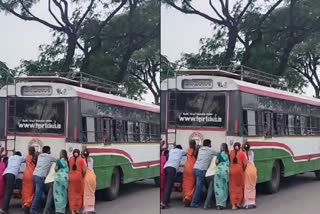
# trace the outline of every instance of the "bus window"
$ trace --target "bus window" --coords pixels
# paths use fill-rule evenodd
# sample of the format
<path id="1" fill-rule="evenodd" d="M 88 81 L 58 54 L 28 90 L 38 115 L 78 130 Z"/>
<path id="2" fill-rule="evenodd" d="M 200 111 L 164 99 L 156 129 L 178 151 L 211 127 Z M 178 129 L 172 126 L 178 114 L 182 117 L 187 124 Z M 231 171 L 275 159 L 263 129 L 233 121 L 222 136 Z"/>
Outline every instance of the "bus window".
<path id="1" fill-rule="evenodd" d="M 159 140 L 160 136 L 160 126 L 155 124 L 151 124 L 151 141 L 155 141 Z"/>
<path id="2" fill-rule="evenodd" d="M 133 131 L 134 129 L 134 140 L 135 142 L 139 142 L 140 140 L 140 126 L 138 122 L 134 122 L 133 127 L 134 127 Z"/>
<path id="3" fill-rule="evenodd" d="M 306 117 L 305 116 L 301 116 L 301 135 L 307 135 L 307 124 Z"/>
<path id="4" fill-rule="evenodd" d="M 82 117 L 82 142 L 87 142 L 87 124 L 86 117 Z"/>
<path id="5" fill-rule="evenodd" d="M 134 122 L 128 121 L 128 141 L 130 142 L 134 140 Z"/>
<path id="6" fill-rule="evenodd" d="M 288 115 L 288 125 L 289 135 L 295 135 L 295 116 L 293 115 Z"/>
<path id="7" fill-rule="evenodd" d="M 221 128 L 225 127 L 226 108 L 225 94 L 214 92 L 171 92 L 170 94 L 174 100 L 170 100 L 169 107 L 169 125 L 177 126 L 190 127 L 219 127 Z M 175 94 L 175 96 L 172 95 Z"/>
<path id="8" fill-rule="evenodd" d="M 295 131 L 295 135 L 301 135 L 301 123 L 300 116 L 295 116 L 294 125 Z"/>
<path id="9" fill-rule="evenodd" d="M 318 135 L 319 133 L 319 118 L 313 117 L 311 117 L 311 134 L 314 135 Z"/>
<path id="10" fill-rule="evenodd" d="M 145 130 L 146 136 L 146 140 L 147 142 L 151 141 L 150 134 L 150 124 L 146 124 Z"/>
<path id="11" fill-rule="evenodd" d="M 140 131 L 141 135 L 140 133 L 140 138 L 142 142 L 146 142 L 146 137 L 145 128 L 147 124 L 143 123 L 140 123 Z"/>
<path id="12" fill-rule="evenodd" d="M 256 130 L 256 112 L 252 110 L 244 110 L 243 113 L 244 132 L 244 135 L 252 136 L 256 136 L 257 135 Z"/>
<path id="13" fill-rule="evenodd" d="M 126 121 L 122 121 L 123 123 L 123 132 L 124 132 L 123 136 L 123 140 L 124 142 L 128 142 L 128 122 Z"/>
<path id="14" fill-rule="evenodd" d="M 103 118 L 102 132 L 103 134 L 103 142 L 106 143 L 111 141 L 111 127 L 110 122 L 112 121 L 108 118 Z"/>
<path id="15" fill-rule="evenodd" d="M 59 134 L 65 134 L 65 104 L 64 100 L 60 99 L 50 99 L 34 98 L 28 99 L 16 98 L 16 104 L 14 104 L 14 99 L 10 99 L 8 121 L 8 126 L 9 132 L 27 133 L 36 133 Z M 15 121 L 13 118 L 14 115 Z"/>
<path id="16" fill-rule="evenodd" d="M 272 135 L 271 131 L 272 133 L 272 128 L 271 113 L 269 112 L 263 112 L 263 130 L 264 136 L 270 136 Z"/>
<path id="17" fill-rule="evenodd" d="M 86 119 L 87 135 L 87 142 L 95 142 L 96 138 L 95 140 L 95 118 L 93 117 L 87 117 Z"/>

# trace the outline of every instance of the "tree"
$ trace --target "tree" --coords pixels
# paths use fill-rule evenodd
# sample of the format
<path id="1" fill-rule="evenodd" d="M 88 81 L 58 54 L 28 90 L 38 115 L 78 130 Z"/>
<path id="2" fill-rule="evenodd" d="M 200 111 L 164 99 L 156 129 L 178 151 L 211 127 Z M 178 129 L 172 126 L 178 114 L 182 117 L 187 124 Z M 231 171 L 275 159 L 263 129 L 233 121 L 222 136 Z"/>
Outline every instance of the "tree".
<path id="1" fill-rule="evenodd" d="M 106 26 L 101 29 L 95 20 L 88 20 L 83 31 L 83 35 L 87 50 L 81 69 L 82 71 L 91 72 L 95 75 L 103 75 L 114 81 L 120 82 L 127 78 L 128 73 L 127 68 L 130 59 L 134 52 L 145 47 L 149 42 L 160 36 L 160 4 L 158 1 L 150 0 L 142 1 L 133 13 L 124 13 L 117 16 Z"/>
<path id="2" fill-rule="evenodd" d="M 249 39 L 247 41 L 256 41 L 254 46 L 245 49 L 243 56 L 242 64 L 259 69 L 272 71 L 272 73 L 281 76 L 287 73 L 288 63 L 291 53 L 295 46 L 302 42 L 312 34 L 319 31 L 320 6 L 319 1 L 311 0 L 290 0 L 287 4 L 273 11 L 262 27 L 262 29 L 257 35 L 254 31 L 255 27 L 251 27 L 254 25 L 255 21 L 254 15 L 248 16 L 246 21 L 243 23 L 242 34 Z"/>
<path id="3" fill-rule="evenodd" d="M 222 65 L 229 65 L 234 55 L 234 52 L 236 48 L 236 44 L 238 39 L 242 40 L 247 47 L 254 46 L 256 42 L 253 42 L 249 45 L 247 41 L 243 41 L 240 36 L 240 32 L 242 28 L 241 22 L 246 14 L 253 11 L 259 11 L 260 7 L 258 7 L 256 0 L 247 0 L 245 4 L 243 0 L 239 0 L 235 1 L 232 11 L 230 11 L 230 4 L 229 0 L 219 0 L 221 11 L 214 5 L 212 0 L 208 0 L 209 5 L 215 15 L 215 16 L 210 15 L 199 10 L 195 8 L 192 4 L 192 0 L 162 0 L 163 2 L 184 13 L 189 14 L 194 14 L 204 18 L 216 25 L 227 29 L 227 44 Z M 270 8 L 263 14 L 257 17 L 258 19 L 257 23 L 255 26 L 258 32 L 262 25 L 274 9 L 278 7 L 283 0 L 277 0 L 272 2 Z M 265 1 L 268 3 L 269 1 Z M 259 40 L 259 38 L 256 39 Z"/>
<path id="4" fill-rule="evenodd" d="M 0 61 L 0 88 L 9 83 L 12 83 L 14 78 L 14 72 L 10 69 L 9 69 L 5 63 Z"/>
<path id="5" fill-rule="evenodd" d="M 294 71 L 302 75 L 312 86 L 315 92 L 315 96 L 316 98 L 320 98 L 320 78 L 318 70 L 318 66 L 320 66 L 320 43 L 319 34 L 317 34 L 312 36 L 302 43 L 296 46 L 290 58 L 290 66 L 293 70 Z"/>
<path id="6" fill-rule="evenodd" d="M 101 20 L 94 16 L 86 19 L 81 28 L 78 40 L 82 41 L 81 47 L 81 51 L 74 55 L 74 59 L 69 68 L 73 71 L 82 71 L 106 79 L 117 82 L 123 86 L 127 92 L 127 97 L 140 100 L 143 94 L 147 89 L 140 80 L 133 78 L 129 71 L 128 65 L 134 54 L 136 58 L 144 50 L 148 49 L 153 42 L 157 43 L 158 49 L 157 53 L 159 53 L 160 21 L 160 7 L 159 2 L 152 0 L 139 1 L 137 8 L 122 11 L 122 13 L 116 15 L 101 28 Z M 59 71 L 64 61 L 63 56 L 67 46 L 65 33 L 55 33 L 53 43 L 49 45 L 42 45 L 39 47 L 41 52 L 37 60 L 33 60 L 23 61 L 18 71 L 28 74 L 46 72 L 54 72 Z"/>
<path id="7" fill-rule="evenodd" d="M 168 58 L 164 55 L 161 54 L 160 57 L 160 85 L 162 81 L 166 79 L 174 76 L 175 75 L 175 71 L 177 67 L 177 64 L 175 63 L 171 63 Z"/>
<path id="8" fill-rule="evenodd" d="M 135 4 L 136 0 L 112 0 L 101 3 L 102 1 L 91 0 L 81 1 L 76 0 L 71 2 L 76 4 L 70 5 L 69 1 L 63 0 L 48 0 L 48 12 L 55 22 L 50 22 L 36 15 L 32 12 L 32 8 L 40 1 L 26 0 L 7 0 L 9 1 L 0 0 L 0 9 L 23 20 L 37 22 L 47 27 L 55 32 L 66 36 L 66 43 L 67 43 L 64 60 L 61 69 L 62 72 L 69 72 L 70 68 L 74 61 L 74 57 L 77 46 L 83 49 L 79 42 L 80 35 L 79 35 L 84 21 L 88 18 L 94 15 L 98 18 L 98 14 L 94 14 L 94 9 L 99 7 L 108 8 L 113 7 L 113 5 L 117 5 L 115 10 L 108 15 L 103 17 L 100 23 L 105 26 L 126 3 Z M 87 2 L 86 10 L 82 11 L 83 6 L 84 8 L 83 2 Z M 72 5 L 75 9 L 74 10 L 70 9 Z M 71 13 L 71 17 L 68 15 Z"/>
<path id="9" fill-rule="evenodd" d="M 140 50 L 135 52 L 132 56 L 129 62 L 129 78 L 131 76 L 139 81 L 143 84 L 150 90 L 154 97 L 155 102 L 156 106 L 160 104 L 160 85 L 159 81 L 160 65 L 160 38 L 150 41 L 150 44 L 144 48 Z"/>

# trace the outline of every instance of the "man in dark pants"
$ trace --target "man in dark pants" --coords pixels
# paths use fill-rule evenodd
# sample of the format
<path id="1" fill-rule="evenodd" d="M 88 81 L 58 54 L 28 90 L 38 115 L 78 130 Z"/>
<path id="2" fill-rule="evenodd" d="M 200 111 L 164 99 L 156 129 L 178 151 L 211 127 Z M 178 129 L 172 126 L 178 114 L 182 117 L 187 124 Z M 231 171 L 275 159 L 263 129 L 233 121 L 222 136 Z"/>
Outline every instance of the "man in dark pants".
<path id="1" fill-rule="evenodd" d="M 176 147 L 174 149 L 170 150 L 168 160 L 165 165 L 164 168 L 166 176 L 166 183 L 163 202 L 161 202 L 161 209 L 163 209 L 167 208 L 169 204 L 172 191 L 176 175 L 178 168 L 179 168 L 182 157 L 186 155 L 186 154 L 185 150 L 184 152 L 181 145 L 176 145 Z"/>
<path id="2" fill-rule="evenodd" d="M 196 178 L 196 185 L 195 192 L 192 199 L 191 206 L 195 208 L 199 207 L 200 203 L 200 200 L 202 192 L 203 187 L 205 182 L 205 178 L 206 172 L 207 171 L 209 167 L 213 157 L 216 153 L 211 149 L 211 140 L 207 139 L 206 138 L 203 142 L 203 146 L 201 147 L 200 148 L 198 153 L 197 160 L 194 166 L 194 174 Z"/>
<path id="3" fill-rule="evenodd" d="M 0 210 L 0 213 L 7 213 L 9 209 L 10 202 L 14 188 L 15 184 L 16 177 L 17 177 L 20 170 L 21 164 L 26 161 L 18 150 L 14 155 L 10 157 L 8 161 L 8 165 L 6 169 L 3 174 L 6 188 L 4 199 L 2 207 L 2 210 Z"/>
<path id="4" fill-rule="evenodd" d="M 56 159 L 51 156 L 50 155 L 50 147 L 48 146 L 44 146 L 42 150 L 42 153 L 38 156 L 37 163 L 36 167 L 33 174 L 33 180 L 35 187 L 35 193 L 33 201 L 30 212 L 30 214 L 38 214 L 39 212 L 39 208 L 41 203 L 42 197 L 43 191 L 44 193 L 45 183 L 45 179 L 47 176 L 51 167 L 52 163 L 56 161 Z"/>
<path id="5" fill-rule="evenodd" d="M 54 213 L 54 206 L 53 189 L 54 182 L 55 172 L 56 174 L 55 170 L 56 164 L 54 163 L 52 163 L 49 173 L 45 180 L 45 185 L 48 191 L 47 196 L 47 198 L 45 206 L 43 213 L 43 214 L 47 214 Z"/>

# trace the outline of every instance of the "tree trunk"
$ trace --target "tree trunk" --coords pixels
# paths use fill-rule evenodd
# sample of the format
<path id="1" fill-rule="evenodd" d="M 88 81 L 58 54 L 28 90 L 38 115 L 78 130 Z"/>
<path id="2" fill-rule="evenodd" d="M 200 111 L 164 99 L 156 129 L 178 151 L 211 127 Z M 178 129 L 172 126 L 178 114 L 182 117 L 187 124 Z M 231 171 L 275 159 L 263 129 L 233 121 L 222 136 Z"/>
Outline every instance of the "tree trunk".
<path id="1" fill-rule="evenodd" d="M 61 70 L 62 72 L 69 73 L 74 60 L 74 58 L 76 47 L 77 39 L 76 35 L 72 34 L 73 35 L 68 35 L 67 43 L 68 47 L 67 48 L 67 52 L 64 63 L 63 64 Z"/>
<path id="2" fill-rule="evenodd" d="M 316 98 L 320 98 L 320 90 L 319 86 L 314 88 L 315 92 L 315 96 Z"/>
<path id="3" fill-rule="evenodd" d="M 231 27 L 229 28 L 228 37 L 228 41 L 227 48 L 223 62 L 223 65 L 230 65 L 231 63 L 231 61 L 234 55 L 235 46 L 236 46 L 238 32 L 237 27 Z"/>

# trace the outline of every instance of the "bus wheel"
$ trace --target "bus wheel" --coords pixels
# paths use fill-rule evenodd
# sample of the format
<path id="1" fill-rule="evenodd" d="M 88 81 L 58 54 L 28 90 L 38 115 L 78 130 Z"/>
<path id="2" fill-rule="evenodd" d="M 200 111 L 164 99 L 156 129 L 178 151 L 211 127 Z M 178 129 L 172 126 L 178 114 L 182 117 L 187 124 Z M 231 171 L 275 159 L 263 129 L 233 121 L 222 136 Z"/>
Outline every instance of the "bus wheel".
<path id="1" fill-rule="evenodd" d="M 272 174 L 271 179 L 270 181 L 266 182 L 266 187 L 265 189 L 268 194 L 272 194 L 278 192 L 280 184 L 280 176 L 281 170 L 279 161 L 276 161 L 273 166 L 272 170 Z"/>
<path id="2" fill-rule="evenodd" d="M 156 187 L 160 187 L 160 177 L 155 177 L 154 180 Z"/>
<path id="3" fill-rule="evenodd" d="M 119 193 L 120 185 L 120 171 L 117 167 L 113 169 L 112 177 L 111 179 L 111 183 L 110 187 L 105 190 L 103 199 L 107 201 L 111 201 L 117 198 Z"/>
<path id="4" fill-rule="evenodd" d="M 320 170 L 316 170 L 315 173 L 316 179 L 319 180 L 320 180 Z"/>

